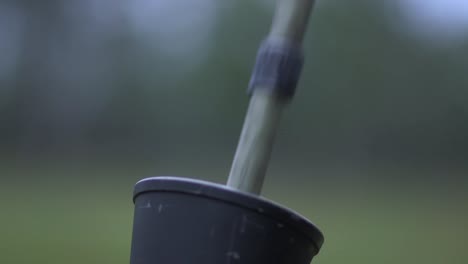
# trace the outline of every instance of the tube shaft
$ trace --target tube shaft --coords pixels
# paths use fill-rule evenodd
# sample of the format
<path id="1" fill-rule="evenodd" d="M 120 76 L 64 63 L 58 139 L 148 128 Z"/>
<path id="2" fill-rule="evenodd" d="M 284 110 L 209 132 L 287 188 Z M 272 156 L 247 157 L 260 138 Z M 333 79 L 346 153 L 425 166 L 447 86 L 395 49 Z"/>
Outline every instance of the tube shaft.
<path id="1" fill-rule="evenodd" d="M 266 89 L 256 89 L 254 87 L 237 149 L 231 169 L 227 185 L 237 189 L 255 194 L 260 194 L 265 176 L 282 110 L 289 100 L 280 97 Z M 270 33 L 267 39 L 269 39 L 281 42 L 293 43 L 300 46 L 307 26 L 309 16 L 313 6 L 314 0 L 278 0 L 277 6 Z"/>

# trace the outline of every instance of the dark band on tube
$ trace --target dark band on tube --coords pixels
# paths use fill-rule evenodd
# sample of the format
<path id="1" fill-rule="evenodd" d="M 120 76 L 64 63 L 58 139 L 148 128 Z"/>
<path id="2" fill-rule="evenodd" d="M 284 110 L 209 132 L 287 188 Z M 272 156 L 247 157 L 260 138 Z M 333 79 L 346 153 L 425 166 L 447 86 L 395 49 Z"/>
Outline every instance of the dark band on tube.
<path id="1" fill-rule="evenodd" d="M 297 84 L 299 80 L 303 64 L 304 58 L 301 46 L 295 43 L 287 41 L 282 41 L 267 39 L 261 45 L 258 52 L 255 65 L 253 71 L 250 81 L 248 91 L 250 96 L 256 89 L 262 89 L 271 92 L 272 94 L 281 98 L 289 99 L 294 95 Z"/>

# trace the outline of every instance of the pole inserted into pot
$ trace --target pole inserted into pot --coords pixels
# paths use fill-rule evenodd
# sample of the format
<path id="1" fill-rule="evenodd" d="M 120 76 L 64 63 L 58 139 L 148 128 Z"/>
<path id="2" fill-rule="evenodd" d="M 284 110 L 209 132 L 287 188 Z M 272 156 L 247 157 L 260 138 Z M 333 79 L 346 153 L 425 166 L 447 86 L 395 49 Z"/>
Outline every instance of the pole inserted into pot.
<path id="1" fill-rule="evenodd" d="M 303 62 L 302 43 L 310 14 L 315 0 L 278 0 L 276 9 L 270 33 L 259 48 L 257 59 L 249 85 L 250 102 L 227 184 L 229 186 L 239 190 L 255 194 L 260 194 L 271 153 L 277 128 L 283 108 L 292 99 L 300 75 Z"/>
<path id="2" fill-rule="evenodd" d="M 260 47 L 249 87 L 250 103 L 241 136 L 228 181 L 228 186 L 179 177 L 153 177 L 144 179 L 135 184 L 133 200 L 135 205 L 130 264 L 176 263 L 211 264 L 233 263 L 256 264 L 276 263 L 281 264 L 308 264 L 319 251 L 324 241 L 323 235 L 313 223 L 291 210 L 262 198 L 247 193 L 260 194 L 275 135 L 282 110 L 292 97 L 299 78 L 303 62 L 302 41 L 314 0 L 279 0 L 271 32 Z"/>

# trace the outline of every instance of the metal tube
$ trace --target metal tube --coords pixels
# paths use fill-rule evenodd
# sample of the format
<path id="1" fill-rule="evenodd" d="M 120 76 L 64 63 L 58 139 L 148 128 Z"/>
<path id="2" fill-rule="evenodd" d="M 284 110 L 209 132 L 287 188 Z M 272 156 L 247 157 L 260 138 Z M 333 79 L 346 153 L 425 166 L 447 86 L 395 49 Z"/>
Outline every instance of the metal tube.
<path id="1" fill-rule="evenodd" d="M 260 194 L 271 153 L 272 148 L 277 128 L 283 108 L 289 100 L 268 92 L 268 90 L 254 88 L 239 142 L 234 159 L 227 184 L 229 186 L 247 192 L 255 194 Z M 299 46 L 301 45 L 307 25 L 309 15 L 313 6 L 314 0 L 278 0 L 275 14 L 271 30 L 268 39 L 274 39 L 278 41 L 292 42 Z"/>
<path id="2" fill-rule="evenodd" d="M 276 131 L 285 101 L 276 99 L 271 95 L 262 91 L 256 91 L 252 95 L 245 121 L 238 146 L 230 173 L 227 185 L 240 190 L 256 194 L 260 193 L 270 157 Z"/>

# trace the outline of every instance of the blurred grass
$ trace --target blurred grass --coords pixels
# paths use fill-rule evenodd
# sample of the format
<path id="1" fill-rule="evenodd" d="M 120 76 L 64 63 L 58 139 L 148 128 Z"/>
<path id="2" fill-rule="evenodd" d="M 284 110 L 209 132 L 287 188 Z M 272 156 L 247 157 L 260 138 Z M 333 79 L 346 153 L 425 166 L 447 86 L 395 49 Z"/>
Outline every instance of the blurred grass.
<path id="1" fill-rule="evenodd" d="M 330 264 L 343 263 L 468 263 L 468 252 L 466 248 L 468 241 L 468 219 L 466 183 L 455 181 L 406 181 L 401 175 L 397 181 L 379 181 L 381 175 L 387 173 L 397 173 L 398 170 L 342 170 L 334 168 L 322 171 L 296 167 L 293 172 L 287 163 L 274 165 L 265 186 L 264 195 L 297 211 L 315 222 L 324 232 L 327 241 L 314 263 Z M 153 175 L 154 167 L 146 163 L 134 164 L 123 169 L 121 163 L 107 164 L 71 164 L 60 166 L 52 164 L 37 164 L 4 164 L 0 169 L 3 181 L 0 199 L 1 212 L 0 237 L 0 263 L 14 264 L 19 263 L 129 263 L 133 210 L 131 198 L 133 183 L 140 178 Z M 313 173 L 307 180 L 296 181 L 294 174 Z M 205 175 L 219 175 L 221 170 L 204 171 Z M 220 182 L 224 180 L 223 176 L 207 178 Z M 453 171 L 451 177 L 456 179 L 456 173 L 467 174 Z M 193 166 L 188 163 L 187 171 Z"/>

